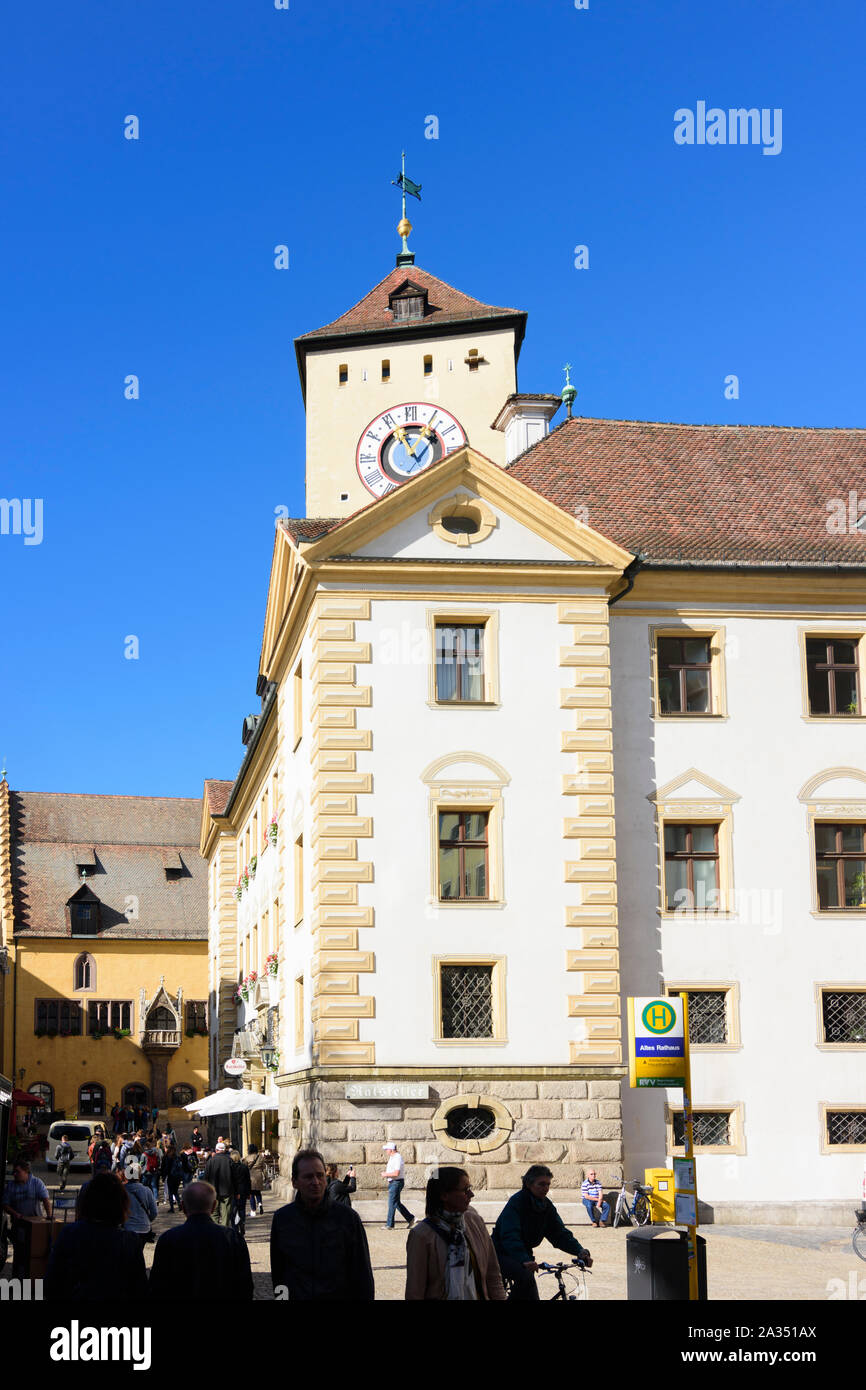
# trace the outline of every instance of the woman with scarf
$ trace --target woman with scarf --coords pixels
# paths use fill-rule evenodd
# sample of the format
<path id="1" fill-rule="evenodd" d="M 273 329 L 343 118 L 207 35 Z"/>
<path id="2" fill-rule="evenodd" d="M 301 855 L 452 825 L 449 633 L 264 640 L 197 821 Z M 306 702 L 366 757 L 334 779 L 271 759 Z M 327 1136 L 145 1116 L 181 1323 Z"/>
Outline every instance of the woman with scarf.
<path id="1" fill-rule="evenodd" d="M 406 1300 L 504 1301 L 506 1297 L 496 1255 L 484 1221 L 477 1213 L 469 1209 L 473 1194 L 468 1174 L 458 1167 L 440 1167 L 427 1183 L 425 1219 L 411 1227 L 407 1240 L 407 1267 Z"/>

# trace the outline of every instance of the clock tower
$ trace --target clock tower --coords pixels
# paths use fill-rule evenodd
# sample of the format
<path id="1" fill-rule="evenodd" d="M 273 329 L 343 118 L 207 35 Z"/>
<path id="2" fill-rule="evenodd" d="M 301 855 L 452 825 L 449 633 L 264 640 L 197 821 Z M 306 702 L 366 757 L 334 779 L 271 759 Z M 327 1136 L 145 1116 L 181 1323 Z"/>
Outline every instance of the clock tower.
<path id="1" fill-rule="evenodd" d="M 331 323 L 297 338 L 295 346 L 306 410 L 306 511 L 308 517 L 347 517 L 467 443 L 502 466 L 506 463 L 505 435 L 493 425 L 507 397 L 516 391 L 516 367 L 527 319 L 524 311 L 481 303 L 417 266 L 405 245 L 394 270 L 353 307 Z"/>

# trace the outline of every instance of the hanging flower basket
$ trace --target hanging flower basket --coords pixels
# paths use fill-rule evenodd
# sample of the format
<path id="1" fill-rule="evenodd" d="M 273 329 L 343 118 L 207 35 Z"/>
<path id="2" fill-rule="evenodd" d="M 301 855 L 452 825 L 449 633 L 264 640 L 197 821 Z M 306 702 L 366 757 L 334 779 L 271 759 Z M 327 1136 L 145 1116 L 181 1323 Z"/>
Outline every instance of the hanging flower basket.
<path id="1" fill-rule="evenodd" d="M 278 953 L 272 953 L 266 957 L 266 969 L 267 975 L 271 978 L 276 978 L 278 971 Z"/>
<path id="2" fill-rule="evenodd" d="M 239 902 L 242 897 L 243 888 L 242 879 L 242 875 L 238 880 L 236 887 L 236 897 Z"/>
<path id="3" fill-rule="evenodd" d="M 257 864 L 258 861 L 257 856 L 253 856 L 250 861 L 248 866 L 250 879 L 254 879 L 256 874 Z"/>
<path id="4" fill-rule="evenodd" d="M 268 827 L 267 833 L 271 844 L 275 845 L 277 841 L 278 831 L 278 824 L 276 816 L 272 817 Z"/>
<path id="5" fill-rule="evenodd" d="M 249 872 L 249 865 L 246 865 L 242 874 L 241 878 L 244 890 L 248 888 L 250 875 Z"/>

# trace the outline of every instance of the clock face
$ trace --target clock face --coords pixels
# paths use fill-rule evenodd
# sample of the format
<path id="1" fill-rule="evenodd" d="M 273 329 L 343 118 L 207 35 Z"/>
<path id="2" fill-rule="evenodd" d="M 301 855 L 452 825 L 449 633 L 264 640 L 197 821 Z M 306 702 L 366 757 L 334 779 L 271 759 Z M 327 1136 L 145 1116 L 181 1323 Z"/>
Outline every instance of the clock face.
<path id="1" fill-rule="evenodd" d="M 426 402 L 399 404 L 378 415 L 363 432 L 357 448 L 356 463 L 358 473 L 367 490 L 376 497 L 381 497 L 441 458 L 464 446 L 467 441 L 463 428 L 453 415 L 435 405 Z"/>

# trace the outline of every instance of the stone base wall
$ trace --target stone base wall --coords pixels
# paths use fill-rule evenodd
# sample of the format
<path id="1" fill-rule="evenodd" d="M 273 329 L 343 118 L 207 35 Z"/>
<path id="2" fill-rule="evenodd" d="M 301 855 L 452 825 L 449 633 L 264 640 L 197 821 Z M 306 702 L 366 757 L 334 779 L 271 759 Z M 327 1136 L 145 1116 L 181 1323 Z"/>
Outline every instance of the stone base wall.
<path id="1" fill-rule="evenodd" d="M 292 1157 L 299 1147 L 316 1147 L 343 1171 L 350 1163 L 356 1166 L 358 1200 L 382 1199 L 385 1188 L 381 1175 L 385 1165 L 384 1141 L 395 1140 L 406 1163 L 406 1195 L 419 1204 L 432 1168 L 441 1164 L 454 1164 L 468 1171 L 478 1200 L 502 1201 L 519 1188 L 522 1175 L 531 1163 L 545 1163 L 553 1169 L 557 1200 L 578 1200 L 581 1181 L 591 1166 L 605 1187 L 618 1187 L 622 1174 L 623 1145 L 619 1081 L 613 1080 L 548 1081 L 544 1079 L 511 1081 L 478 1079 L 431 1081 L 429 1100 L 354 1101 L 345 1099 L 346 1081 L 319 1080 L 280 1088 L 280 1195 L 287 1198 L 291 1191 L 289 1179 Z M 497 1133 L 498 1144 L 481 1152 L 468 1152 L 455 1146 L 432 1125 L 443 1102 L 465 1095 L 495 1101 L 507 1118 Z"/>

